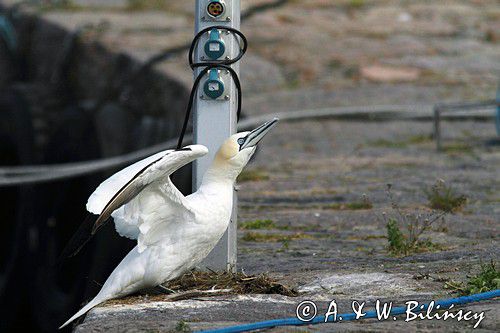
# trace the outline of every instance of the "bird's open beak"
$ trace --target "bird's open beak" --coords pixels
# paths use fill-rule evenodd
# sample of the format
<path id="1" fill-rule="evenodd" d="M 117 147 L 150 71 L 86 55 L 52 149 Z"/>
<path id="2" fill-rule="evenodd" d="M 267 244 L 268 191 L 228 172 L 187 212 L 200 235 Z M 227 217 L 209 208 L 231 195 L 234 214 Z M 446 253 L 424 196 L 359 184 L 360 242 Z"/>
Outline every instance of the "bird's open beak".
<path id="1" fill-rule="evenodd" d="M 275 126 L 279 119 L 275 118 L 263 124 L 249 133 L 244 139 L 245 139 L 241 145 L 240 143 L 240 150 L 247 148 L 256 146 L 259 141 Z"/>

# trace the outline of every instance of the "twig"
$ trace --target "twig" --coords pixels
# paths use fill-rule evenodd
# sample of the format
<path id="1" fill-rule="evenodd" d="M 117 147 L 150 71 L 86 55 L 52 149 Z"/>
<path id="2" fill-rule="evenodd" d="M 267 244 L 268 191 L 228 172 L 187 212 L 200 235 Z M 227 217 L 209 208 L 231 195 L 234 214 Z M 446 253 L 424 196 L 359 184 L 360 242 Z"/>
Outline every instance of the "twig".
<path id="1" fill-rule="evenodd" d="M 212 289 L 208 290 L 191 290 L 183 292 L 179 292 L 173 295 L 170 295 L 164 298 L 165 301 L 177 301 L 182 300 L 191 299 L 195 297 L 206 296 L 211 296 L 209 297 L 216 296 L 225 295 L 233 291 L 231 290 L 233 289 Z"/>

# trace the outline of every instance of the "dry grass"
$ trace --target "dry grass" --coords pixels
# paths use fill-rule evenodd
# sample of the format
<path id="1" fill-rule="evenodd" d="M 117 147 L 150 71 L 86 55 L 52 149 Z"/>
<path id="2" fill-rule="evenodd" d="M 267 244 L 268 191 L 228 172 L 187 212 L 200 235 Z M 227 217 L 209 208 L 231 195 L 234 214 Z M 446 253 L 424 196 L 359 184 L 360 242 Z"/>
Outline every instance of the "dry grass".
<path id="1" fill-rule="evenodd" d="M 278 282 L 264 273 L 257 275 L 247 275 L 241 272 L 236 273 L 226 272 L 200 271 L 192 271 L 176 279 L 165 283 L 164 286 L 174 291 L 178 292 L 194 290 L 226 289 L 230 289 L 232 294 L 279 294 L 287 296 L 297 296 L 297 292 L 293 289 L 283 285 Z"/>
<path id="2" fill-rule="evenodd" d="M 171 302 L 203 297 L 211 297 L 224 295 L 247 294 L 278 294 L 288 296 L 298 296 L 298 292 L 294 289 L 279 283 L 274 279 L 264 273 L 257 275 L 247 275 L 241 272 L 237 273 L 226 272 L 200 271 L 193 270 L 174 280 L 164 283 L 163 286 L 173 291 L 173 293 L 160 292 L 156 288 L 144 290 L 136 294 L 117 299 L 110 300 L 105 303 L 107 305 L 115 305 L 132 304 L 144 302 Z"/>

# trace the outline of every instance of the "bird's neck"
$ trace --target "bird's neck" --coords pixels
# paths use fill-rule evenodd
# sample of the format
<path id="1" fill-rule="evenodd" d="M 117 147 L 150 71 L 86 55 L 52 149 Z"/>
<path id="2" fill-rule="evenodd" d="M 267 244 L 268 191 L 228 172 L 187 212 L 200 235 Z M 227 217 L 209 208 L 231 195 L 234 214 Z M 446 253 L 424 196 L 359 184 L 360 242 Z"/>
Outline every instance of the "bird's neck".
<path id="1" fill-rule="evenodd" d="M 228 186 L 232 188 L 238 175 L 236 172 L 233 172 L 227 168 L 219 168 L 212 165 L 206 172 L 203 177 L 201 187 L 205 187 L 205 188 L 209 187 L 218 186 Z"/>
<path id="2" fill-rule="evenodd" d="M 191 200 L 200 204 L 194 206 L 203 207 L 203 216 L 208 210 L 214 216 L 225 217 L 221 220 L 225 223 L 229 221 L 234 200 L 234 185 L 236 178 L 239 173 L 230 168 L 231 166 L 217 163 L 213 163 L 205 173 L 201 184 L 197 191 L 191 196 Z M 227 227 L 226 223 L 223 228 Z M 212 222 L 216 220 L 211 219 Z"/>
<path id="3" fill-rule="evenodd" d="M 219 206 L 225 203 L 230 206 L 232 203 L 233 190 L 236 177 L 230 173 L 224 172 L 229 170 L 222 170 L 219 168 L 210 167 L 206 172 L 203 177 L 202 183 L 196 193 L 196 196 L 204 198 L 204 202 L 207 203 L 211 201 L 209 200 L 215 199 L 214 204 Z"/>
<path id="4" fill-rule="evenodd" d="M 240 169 L 223 160 L 217 154 L 214 160 L 204 175 L 202 181 L 202 185 L 219 184 L 225 184 L 233 187 L 237 177 L 241 171 Z"/>

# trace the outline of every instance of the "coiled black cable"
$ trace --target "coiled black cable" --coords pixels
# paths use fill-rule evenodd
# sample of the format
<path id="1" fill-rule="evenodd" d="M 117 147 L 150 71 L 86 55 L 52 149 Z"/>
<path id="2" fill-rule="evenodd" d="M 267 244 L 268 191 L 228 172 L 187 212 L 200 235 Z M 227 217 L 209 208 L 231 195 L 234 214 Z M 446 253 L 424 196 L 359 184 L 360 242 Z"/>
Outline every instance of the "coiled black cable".
<path id="1" fill-rule="evenodd" d="M 202 68 L 195 79 L 191 90 L 184 121 L 178 140 L 177 149 L 181 149 L 183 140 L 187 129 L 191 112 L 198 87 L 202 77 L 206 75 L 210 69 L 219 68 L 229 71 L 229 72 L 236 87 L 237 95 L 237 120 L 239 120 L 241 113 L 241 95 L 242 97 L 241 84 L 238 75 L 230 66 L 240 60 L 246 52 L 248 44 L 245 35 L 235 28 L 217 25 L 219 26 L 211 26 L 201 30 L 196 34 L 191 44 L 188 55 L 188 59 L 189 65 L 192 70 L 196 70 L 198 68 Z M 240 46 L 240 51 L 237 56 L 231 59 L 225 59 L 200 62 L 194 62 L 194 52 L 202 36 L 213 29 L 225 30 L 232 33 L 232 35 L 237 41 Z M 240 38 L 239 41 L 236 36 Z"/>
<path id="2" fill-rule="evenodd" d="M 246 37 L 238 30 L 234 28 L 230 27 L 223 26 L 217 25 L 219 26 L 211 26 L 201 30 L 196 34 L 191 45 L 189 50 L 188 57 L 189 64 L 192 69 L 209 64 L 217 64 L 230 65 L 240 60 L 246 52 L 248 44 Z M 211 60 L 213 61 L 208 62 L 194 63 L 194 51 L 198 44 L 200 38 L 204 34 L 212 30 L 213 29 L 226 30 L 233 33 L 233 38 L 235 35 L 239 36 L 243 44 L 242 47 L 240 43 L 240 52 L 235 58 L 231 59 Z"/>

